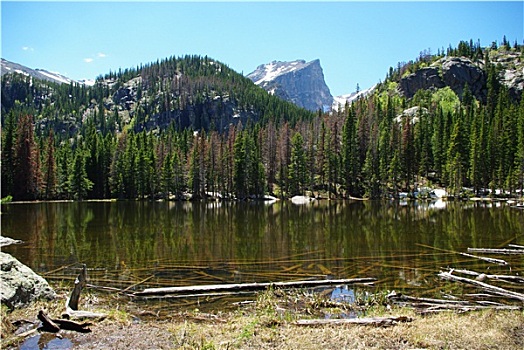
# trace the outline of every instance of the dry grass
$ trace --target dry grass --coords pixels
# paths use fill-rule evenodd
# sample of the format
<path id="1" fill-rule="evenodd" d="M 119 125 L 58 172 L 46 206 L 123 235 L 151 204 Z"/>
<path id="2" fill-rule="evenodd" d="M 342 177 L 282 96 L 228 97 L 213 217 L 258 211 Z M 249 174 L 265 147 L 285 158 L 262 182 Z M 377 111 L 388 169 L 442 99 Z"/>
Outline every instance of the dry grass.
<path id="1" fill-rule="evenodd" d="M 413 318 L 414 322 L 399 324 L 388 328 L 348 325 L 307 327 L 294 325 L 294 321 L 303 318 L 317 317 L 327 310 L 331 313 L 345 311 L 346 306 L 336 304 L 302 293 L 278 293 L 271 291 L 259 295 L 256 303 L 230 312 L 207 314 L 197 310 L 180 312 L 161 320 L 151 316 L 141 316 L 134 303 L 114 297 L 100 297 L 87 295 L 81 307 L 109 313 L 110 317 L 92 327 L 93 332 L 88 334 L 64 332 L 62 336 L 71 339 L 76 349 L 278 349 L 411 349 L 419 348 L 430 349 L 524 349 L 524 311 L 487 311 L 459 314 L 448 312 L 426 316 L 416 315 L 412 310 L 395 308 L 391 310 L 376 305 L 366 308 L 366 316 L 406 315 Z M 59 315 L 63 306 L 63 299 L 54 302 L 36 303 L 29 308 L 9 313 L 2 309 L 2 348 L 16 347 L 23 339 L 16 339 L 11 332 L 15 328 L 3 327 L 11 321 L 22 319 L 35 320 L 38 309 L 45 308 L 53 315 Z"/>

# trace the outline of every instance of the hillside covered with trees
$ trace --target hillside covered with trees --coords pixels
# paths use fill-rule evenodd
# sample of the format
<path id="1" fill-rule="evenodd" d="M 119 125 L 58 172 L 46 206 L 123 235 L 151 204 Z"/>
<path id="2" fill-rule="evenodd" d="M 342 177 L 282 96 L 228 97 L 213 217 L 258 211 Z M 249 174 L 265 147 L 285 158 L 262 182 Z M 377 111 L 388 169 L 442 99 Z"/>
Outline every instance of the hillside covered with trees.
<path id="1" fill-rule="evenodd" d="M 333 198 L 365 197 L 376 198 L 395 196 L 400 191 L 410 192 L 423 185 L 446 187 L 451 194 L 459 195 L 468 187 L 473 194 L 498 189 L 515 194 L 524 187 L 524 103 L 521 90 L 511 89 L 505 82 L 504 66 L 524 61 L 524 46 L 511 45 L 504 39 L 502 44 L 483 48 L 478 43 L 462 42 L 455 48 L 422 53 L 419 58 L 391 69 L 372 94 L 332 113 L 312 113 L 272 96 L 223 64 L 206 57 L 190 56 L 169 59 L 99 77 L 94 86 L 54 84 L 14 74 L 2 78 L 2 197 L 11 196 L 14 200 L 57 199 L 123 199 L 162 198 L 167 199 L 204 198 L 207 193 L 219 194 L 224 198 L 260 198 L 266 194 L 287 197 L 308 192 L 322 193 Z M 466 84 L 455 90 L 449 86 L 422 88 L 407 97 L 401 88 L 409 76 L 429 67 L 439 72 L 438 62 L 450 57 L 464 57 L 476 64 L 486 77 L 479 94 Z"/>

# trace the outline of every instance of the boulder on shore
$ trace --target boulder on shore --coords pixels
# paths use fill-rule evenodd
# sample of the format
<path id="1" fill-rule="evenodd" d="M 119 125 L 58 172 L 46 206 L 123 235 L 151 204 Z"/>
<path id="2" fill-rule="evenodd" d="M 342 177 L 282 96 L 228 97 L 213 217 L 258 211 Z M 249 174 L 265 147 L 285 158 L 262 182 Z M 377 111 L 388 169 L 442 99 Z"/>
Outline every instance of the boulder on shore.
<path id="1" fill-rule="evenodd" d="M 54 291 L 49 285 L 47 281 L 15 258 L 8 254 L 0 252 L 0 287 L 1 303 L 6 305 L 12 309 L 24 306 L 40 298 L 52 299 L 56 296 Z"/>

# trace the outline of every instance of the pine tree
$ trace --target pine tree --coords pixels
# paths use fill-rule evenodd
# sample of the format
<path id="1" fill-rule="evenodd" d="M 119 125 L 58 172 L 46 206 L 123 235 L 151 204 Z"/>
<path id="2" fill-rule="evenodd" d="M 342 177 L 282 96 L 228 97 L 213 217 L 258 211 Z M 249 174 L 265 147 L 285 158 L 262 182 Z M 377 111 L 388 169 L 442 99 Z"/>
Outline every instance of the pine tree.
<path id="1" fill-rule="evenodd" d="M 70 193 L 73 198 L 77 200 L 81 200 L 85 199 L 88 193 L 92 189 L 93 183 L 89 179 L 87 175 L 86 168 L 86 151 L 81 147 L 77 147 L 75 151 L 73 162 L 71 166 L 71 170 L 69 176 L 68 182 L 68 186 Z"/>
<path id="2" fill-rule="evenodd" d="M 306 159 L 304 147 L 304 141 L 302 135 L 297 131 L 293 136 L 291 140 L 291 154 L 289 168 L 288 172 L 289 176 L 289 181 L 290 195 L 302 194 L 304 190 L 304 186 L 306 185 Z"/>
<path id="3" fill-rule="evenodd" d="M 46 152 L 46 158 L 44 172 L 45 176 L 43 185 L 44 187 L 44 199 L 56 199 L 57 189 L 57 175 L 55 155 L 54 133 L 51 129 L 50 135 L 48 136 Z"/>
<path id="4" fill-rule="evenodd" d="M 245 135 L 243 131 L 241 134 L 236 137 L 234 145 L 234 175 L 233 179 L 234 185 L 234 190 L 236 198 L 245 199 L 247 195 L 247 158 L 244 139 Z"/>
<path id="5" fill-rule="evenodd" d="M 32 115 L 25 115 L 19 118 L 17 129 L 17 141 L 15 145 L 15 158 L 14 167 L 13 190 L 13 198 L 17 200 L 32 200 L 37 199 L 39 192 L 39 184 L 40 174 L 38 173 L 39 167 L 39 158 L 37 146 L 34 138 L 33 119 Z"/>
<path id="6" fill-rule="evenodd" d="M 2 141 L 1 164 L 1 197 L 12 196 L 14 193 L 14 185 L 15 167 L 16 159 L 15 146 L 17 138 L 16 135 L 16 123 L 14 110 L 7 114 L 2 130 Z"/>

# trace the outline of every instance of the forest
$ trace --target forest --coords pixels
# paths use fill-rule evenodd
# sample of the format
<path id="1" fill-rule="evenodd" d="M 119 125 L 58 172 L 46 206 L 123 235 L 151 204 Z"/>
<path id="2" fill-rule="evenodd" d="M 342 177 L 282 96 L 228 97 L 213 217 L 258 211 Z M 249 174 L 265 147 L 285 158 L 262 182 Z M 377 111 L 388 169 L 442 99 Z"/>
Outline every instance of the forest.
<path id="1" fill-rule="evenodd" d="M 176 200 L 203 199 L 210 195 L 226 199 L 260 199 L 268 194 L 281 198 L 304 194 L 334 198 L 395 198 L 400 191 L 412 193 L 421 186 L 446 188 L 452 196 L 482 195 L 499 190 L 508 195 L 521 195 L 524 184 L 524 99 L 511 97 L 507 86 L 500 82 L 501 66 L 490 61 L 492 52 L 519 52 L 522 60 L 524 49 L 522 45 L 510 45 L 505 40 L 484 49 L 470 41 L 433 55 L 426 52 L 416 60 L 393 67 L 372 94 L 335 111 L 312 113 L 272 96 L 223 64 L 206 57 L 190 56 L 169 59 L 100 76 L 93 87 L 77 84 L 53 84 L 14 74 L 2 78 L 2 197 L 15 200 L 156 199 Z M 466 85 L 461 97 L 448 87 L 435 90 L 419 90 L 413 98 L 407 99 L 398 93 L 397 86 L 402 77 L 447 56 L 463 56 L 482 62 L 487 76 L 487 99 L 477 100 Z"/>

